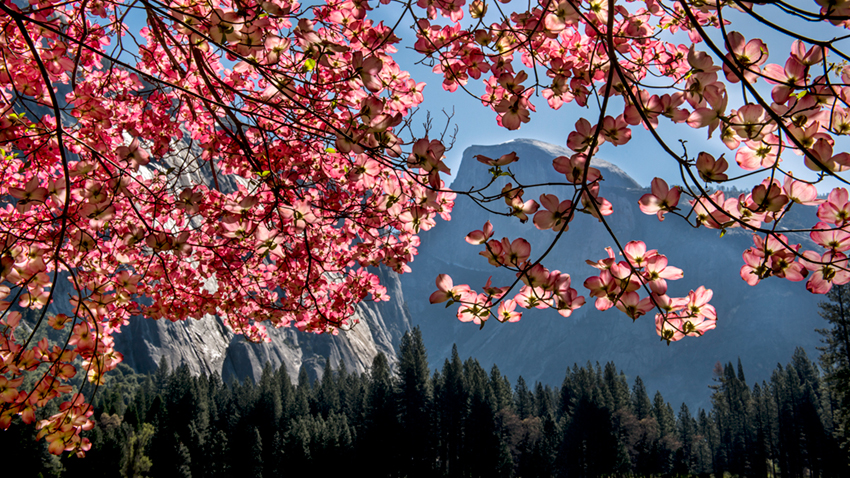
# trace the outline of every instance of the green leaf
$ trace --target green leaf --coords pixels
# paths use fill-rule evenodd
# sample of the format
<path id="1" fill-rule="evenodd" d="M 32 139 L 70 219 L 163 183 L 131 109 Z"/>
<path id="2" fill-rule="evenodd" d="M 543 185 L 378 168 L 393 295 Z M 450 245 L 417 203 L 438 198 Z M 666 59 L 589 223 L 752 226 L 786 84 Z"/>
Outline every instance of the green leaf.
<path id="1" fill-rule="evenodd" d="M 309 59 L 306 59 L 304 65 L 305 71 L 311 71 L 315 68 L 316 64 L 316 60 L 311 58 L 307 58 Z"/>
<path id="2" fill-rule="evenodd" d="M 255 171 L 255 175 L 256 174 L 261 177 L 265 177 L 271 174 L 271 172 L 269 171 Z"/>
<path id="3" fill-rule="evenodd" d="M 326 147 L 324 151 L 328 153 L 335 153 L 337 152 L 334 148 L 330 147 L 327 148 Z"/>

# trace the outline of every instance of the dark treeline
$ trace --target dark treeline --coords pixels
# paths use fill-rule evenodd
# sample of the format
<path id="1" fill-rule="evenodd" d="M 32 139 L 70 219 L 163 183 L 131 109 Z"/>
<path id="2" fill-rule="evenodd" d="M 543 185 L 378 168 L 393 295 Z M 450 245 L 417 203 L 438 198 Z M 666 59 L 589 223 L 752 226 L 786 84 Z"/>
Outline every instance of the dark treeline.
<path id="1" fill-rule="evenodd" d="M 527 384 L 521 376 L 514 385 L 495 366 L 487 373 L 474 358 L 462 362 L 455 349 L 440 371 L 431 374 L 418 329 L 403 338 L 395 374 L 383 355 L 376 356 L 369 374 L 359 375 L 326 367 L 323 377 L 311 384 L 303 368 L 294 385 L 284 368 L 266 367 L 259 382 L 225 384 L 217 375 L 193 377 L 185 366 L 171 370 L 163 363 L 155 374 L 138 376 L 125 367 L 98 396 L 95 405 L 96 428 L 87 432 L 94 445 L 86 458 L 66 457 L 54 459 L 32 440 L 33 427 L 17 425 L 0 436 L 3 452 L 33 456 L 29 477 L 40 460 L 42 476 L 83 477 L 113 476 L 202 477 L 340 476 L 357 469 L 375 477 L 487 477 L 708 476 L 797 477 L 850 476 L 833 417 L 837 407 L 817 368 L 800 348 L 786 367 L 778 367 L 769 381 L 748 386 L 741 363 L 717 367 L 712 410 L 692 414 L 684 404 L 676 411 L 657 392 L 651 399 L 639 377 L 630 385 L 612 363 L 569 368 L 561 388 Z"/>

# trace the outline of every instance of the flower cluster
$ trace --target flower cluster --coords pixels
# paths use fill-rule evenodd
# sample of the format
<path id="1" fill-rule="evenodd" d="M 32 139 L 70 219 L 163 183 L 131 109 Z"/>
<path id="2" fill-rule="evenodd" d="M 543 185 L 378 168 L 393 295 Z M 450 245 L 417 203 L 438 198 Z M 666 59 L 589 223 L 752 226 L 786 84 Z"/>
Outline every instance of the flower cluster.
<path id="1" fill-rule="evenodd" d="M 7 428 L 15 415 L 32 424 L 37 410 L 76 391 L 67 384 L 80 370 L 96 384 L 123 359 L 114 349 L 113 335 L 139 316 L 174 321 L 217 315 L 234 331 L 257 343 L 268 339 L 265 326 L 292 326 L 309 333 L 331 333 L 354 324 L 355 306 L 365 300 L 388 300 L 387 290 L 368 268 L 383 265 L 405 273 L 417 251 L 419 232 L 435 226 L 437 216 L 449 220 L 455 195 L 444 187 L 446 146 L 427 130 L 416 136 L 405 120 L 422 101 L 423 83 L 414 81 L 392 58 L 398 38 L 391 27 L 367 18 L 368 2 L 332 2 L 305 10 L 292 0 L 195 2 L 180 1 L 137 8 L 134 4 L 44 0 L 20 6 L 10 3 L 0 6 L 0 49 L 5 62 L 0 70 L 0 290 L 0 429 Z M 91 409 L 76 392 L 54 415 L 37 424 L 52 453 L 85 452 L 89 445 L 79 434 L 90 426 Z M 66 335 L 61 342 L 32 340 L 34 327 L 48 325 Z M 131 33 L 124 20 L 146 14 L 146 27 Z M 129 44 L 138 44 L 134 54 L 114 54 Z M 42 374 L 33 384 L 21 378 L 36 371 Z"/>

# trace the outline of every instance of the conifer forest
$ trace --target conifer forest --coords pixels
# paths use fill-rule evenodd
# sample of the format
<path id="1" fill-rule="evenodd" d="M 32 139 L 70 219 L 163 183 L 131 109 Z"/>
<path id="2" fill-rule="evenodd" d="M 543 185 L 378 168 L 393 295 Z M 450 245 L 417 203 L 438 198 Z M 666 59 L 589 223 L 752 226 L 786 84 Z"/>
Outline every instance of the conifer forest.
<path id="1" fill-rule="evenodd" d="M 294 382 L 284 368 L 266 367 L 259 383 L 225 383 L 216 375 L 192 376 L 185 366 L 171 369 L 164 360 L 154 374 L 136 374 L 126 366 L 95 396 L 96 427 L 86 432 L 94 445 L 86 458 L 50 456 L 43 441 L 36 441 L 34 427 L 17 424 L 0 435 L 0 445 L 8 453 L 31 457 L 27 476 L 96 477 L 197 477 L 342 476 L 358 469 L 374 477 L 523 477 L 671 476 L 834 477 L 848 476 L 841 391 L 831 373 L 846 366 L 843 336 L 846 326 L 829 306 L 846 303 L 835 292 L 821 314 L 829 320 L 820 368 L 799 348 L 787 364 L 777 366 L 768 382 L 748 383 L 742 363 L 717 365 L 710 410 L 691 410 L 684 404 L 674 407 L 658 392 L 652 396 L 638 376 L 631 381 L 611 363 L 568 367 L 561 387 L 527 383 L 521 376 L 512 384 L 495 365 L 487 372 L 475 359 L 462 360 L 456 351 L 432 374 L 418 328 L 403 336 L 399 363 L 391 369 L 384 355 L 377 355 L 368 374 L 358 375 L 326 365 L 322 378 L 311 382 L 303 369 Z"/>

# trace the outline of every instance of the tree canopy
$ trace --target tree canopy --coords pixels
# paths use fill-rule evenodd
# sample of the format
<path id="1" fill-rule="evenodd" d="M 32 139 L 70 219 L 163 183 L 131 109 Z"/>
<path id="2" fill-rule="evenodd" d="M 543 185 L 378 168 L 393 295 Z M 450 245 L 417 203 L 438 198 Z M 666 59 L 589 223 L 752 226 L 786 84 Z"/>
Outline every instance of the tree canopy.
<path id="1" fill-rule="evenodd" d="M 400 68 L 397 55 L 407 47 L 440 76 L 443 89 L 476 95 L 502 128 L 519 129 L 539 106 L 584 108 L 586 112 L 564 140 L 574 155 L 552 158 L 552 167 L 565 176 L 562 183 L 541 185 L 511 169 L 517 154 L 476 158 L 496 177 L 508 175 L 512 182 L 498 193 L 482 188 L 461 192 L 491 211 L 503 200 L 510 215 L 561 238 L 578 212 L 593 215 L 604 227 L 617 206 L 604 198 L 604 177 L 592 164 L 602 145 L 627 146 L 642 128 L 682 173 L 675 186 L 658 177 L 640 201 L 641 210 L 660 219 L 676 215 L 698 227 L 752 230 L 754 245 L 743 253 L 742 286 L 771 277 L 803 282 L 815 294 L 850 281 L 845 252 L 850 248 L 850 197 L 843 185 L 850 161 L 841 137 L 850 132 L 848 56 L 840 49 L 850 12 L 850 2 L 821 0 L 806 6 L 783 2 L 540 0 L 537 4 L 483 0 L 343 1 L 303 4 L 288 0 L 0 2 L 0 306 L 0 428 L 7 428 L 14 416 L 33 424 L 38 410 L 62 396 L 58 412 L 36 423 L 52 453 L 83 452 L 90 446 L 79 434 L 92 426 L 90 405 L 71 383 L 81 369 L 95 388 L 122 359 L 111 339 L 134 315 L 176 321 L 216 314 L 250 341 L 266 340 L 265 326 L 293 326 L 310 333 L 334 333 L 355 326 L 354 307 L 363 300 L 388 300 L 385 289 L 369 268 L 381 264 L 405 273 L 419 243 L 418 233 L 449 217 L 457 193 L 446 188 L 448 131 L 428 118 L 420 129 L 411 116 L 423 102 L 424 83 Z M 616 308 L 634 320 L 654 310 L 657 333 L 668 342 L 699 335 L 717 326 L 711 290 L 699 285 L 685 297 L 668 297 L 667 283 L 683 274 L 651 245 L 612 236 L 607 258 L 587 258 L 600 272 L 582 282 L 599 310 Z M 467 236 L 490 264 L 517 272 L 515 282 L 474 288 L 439 275 L 432 302 L 456 302 L 460 321 L 520 321 L 520 308 L 553 308 L 566 317 L 586 303 L 568 273 L 521 237 L 497 239 L 489 222 Z M 674 122 L 717 135 L 716 151 L 693 151 L 673 144 L 659 129 Z M 753 183 L 735 198 L 713 184 L 742 179 Z M 779 224 L 790 211 L 806 207 L 806 223 L 790 228 Z M 401 7 L 392 22 L 376 21 L 389 3 Z M 416 40 L 404 45 L 398 32 L 412 26 Z M 811 242 L 796 244 L 792 232 L 807 233 Z M 48 313 L 49 305 L 62 302 L 66 313 Z"/>

